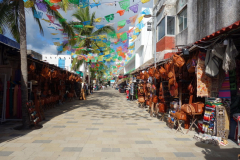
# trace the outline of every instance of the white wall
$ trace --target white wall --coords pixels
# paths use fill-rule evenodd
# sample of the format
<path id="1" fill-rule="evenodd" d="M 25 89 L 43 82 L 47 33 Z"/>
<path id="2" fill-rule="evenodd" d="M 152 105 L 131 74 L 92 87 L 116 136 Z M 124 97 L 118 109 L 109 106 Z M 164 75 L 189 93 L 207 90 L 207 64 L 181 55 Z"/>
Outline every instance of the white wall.
<path id="1" fill-rule="evenodd" d="M 71 66 L 70 68 L 72 61 L 71 55 L 48 55 L 44 54 L 43 56 L 42 54 L 42 60 L 49 63 L 49 64 L 53 64 L 54 65 L 59 66 L 58 62 L 60 58 L 63 59 L 65 59 L 65 69 L 69 71 L 71 70 Z"/>

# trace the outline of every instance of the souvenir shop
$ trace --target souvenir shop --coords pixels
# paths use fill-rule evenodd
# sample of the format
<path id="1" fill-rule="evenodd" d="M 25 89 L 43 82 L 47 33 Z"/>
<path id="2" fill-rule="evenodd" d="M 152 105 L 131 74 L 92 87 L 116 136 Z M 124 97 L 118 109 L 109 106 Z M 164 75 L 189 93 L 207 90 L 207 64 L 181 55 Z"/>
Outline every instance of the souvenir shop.
<path id="1" fill-rule="evenodd" d="M 138 81 L 138 101 L 141 107 L 148 107 L 150 115 L 158 117 L 160 120 L 164 120 L 171 129 L 176 129 L 176 131 L 185 134 L 194 129 L 199 133 L 194 136 L 197 140 L 224 146 L 228 145 L 228 139 L 232 139 L 238 144 L 240 144 L 240 56 L 240 48 L 238 35 L 239 29 L 233 31 L 228 29 L 227 34 L 221 35 L 217 33 L 202 40 L 195 43 L 192 47 L 188 47 L 180 49 L 170 58 L 156 64 L 156 68 L 152 65 L 140 70 L 132 72 Z"/>
<path id="2" fill-rule="evenodd" d="M 27 58 L 28 70 L 28 101 L 27 105 L 31 122 L 34 125 L 36 125 L 45 118 L 44 113 L 45 111 L 57 106 L 59 104 L 65 103 L 70 101 L 80 96 L 81 86 L 81 79 L 79 75 L 69 72 L 58 67 L 41 61 L 28 56 Z M 8 48 L 0 52 L 1 57 L 0 72 L 0 102 L 1 122 L 10 121 L 17 121 L 21 120 L 22 116 L 21 85 L 21 80 L 20 59 L 19 48 L 15 48 L 11 46 L 7 45 L 4 46 Z"/>

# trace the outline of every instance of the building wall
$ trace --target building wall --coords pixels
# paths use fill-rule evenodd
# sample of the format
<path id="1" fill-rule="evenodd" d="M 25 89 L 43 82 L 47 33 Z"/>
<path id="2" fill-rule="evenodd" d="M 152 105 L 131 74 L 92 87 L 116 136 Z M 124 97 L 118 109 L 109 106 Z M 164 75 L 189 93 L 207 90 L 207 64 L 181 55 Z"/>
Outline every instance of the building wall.
<path id="1" fill-rule="evenodd" d="M 156 47 L 156 52 L 161 52 L 165 50 L 172 50 L 175 46 L 175 37 L 173 36 L 167 36 L 163 37 L 160 41 L 157 42 Z"/>
<path id="2" fill-rule="evenodd" d="M 58 66 L 60 65 L 58 63 L 60 58 L 63 59 L 65 59 L 65 69 L 69 71 L 71 71 L 71 66 L 72 60 L 71 55 L 43 55 L 42 60 L 49 63 L 50 64 L 52 64 Z"/>
<path id="3" fill-rule="evenodd" d="M 224 27 L 226 27 L 230 25 L 239 20 L 240 20 L 240 1 L 238 0 L 188 0 L 187 7 L 187 17 L 188 29 L 185 31 L 176 35 L 176 43 L 177 45 L 184 44 L 191 44 L 219 30 Z"/>
<path id="4" fill-rule="evenodd" d="M 32 50 L 27 50 L 27 54 L 32 56 L 34 58 L 40 60 L 42 60 L 42 54 L 36 52 Z"/>

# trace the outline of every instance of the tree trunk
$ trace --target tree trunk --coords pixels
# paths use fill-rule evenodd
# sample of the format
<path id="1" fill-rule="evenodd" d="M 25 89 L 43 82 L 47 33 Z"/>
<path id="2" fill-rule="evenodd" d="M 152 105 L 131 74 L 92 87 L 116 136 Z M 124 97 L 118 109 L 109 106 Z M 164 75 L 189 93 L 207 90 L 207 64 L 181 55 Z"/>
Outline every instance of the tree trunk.
<path id="1" fill-rule="evenodd" d="M 22 79 L 21 77 L 22 100 L 22 118 L 23 128 L 29 128 L 30 126 L 30 119 L 27 108 L 28 94 L 28 83 L 27 79 L 28 74 L 27 69 L 27 52 L 26 33 L 26 24 L 25 13 L 24 2 L 23 0 L 19 0 L 19 15 L 20 33 L 20 47 L 21 65 L 21 71 Z"/>

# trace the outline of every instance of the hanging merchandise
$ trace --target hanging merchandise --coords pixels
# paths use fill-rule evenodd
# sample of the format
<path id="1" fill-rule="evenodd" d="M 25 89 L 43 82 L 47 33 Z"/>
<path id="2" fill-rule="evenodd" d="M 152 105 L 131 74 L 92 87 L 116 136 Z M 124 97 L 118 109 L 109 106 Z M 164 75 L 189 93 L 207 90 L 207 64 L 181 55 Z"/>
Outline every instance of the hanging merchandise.
<path id="1" fill-rule="evenodd" d="M 123 0 L 119 2 L 120 7 L 123 9 L 128 11 L 129 9 L 130 4 L 130 0 Z"/>
<path id="2" fill-rule="evenodd" d="M 97 23 L 101 22 L 102 18 L 97 18 L 93 20 L 95 21 L 93 22 L 99 22 Z"/>
<path id="3" fill-rule="evenodd" d="M 129 7 L 129 9 L 135 13 L 136 13 L 138 12 L 138 8 L 139 4 L 135 4 L 135 5 Z"/>
<path id="4" fill-rule="evenodd" d="M 118 9 L 117 14 L 118 12 L 121 17 L 125 12 L 125 10 L 119 10 Z"/>
<path id="5" fill-rule="evenodd" d="M 30 8 L 34 6 L 34 2 L 30 0 L 29 0 L 25 2 L 24 5 L 25 8 Z"/>
<path id="6" fill-rule="evenodd" d="M 114 20 L 114 14 L 110 14 L 110 15 L 105 16 L 105 19 L 109 22 L 111 21 L 109 20 Z"/>
<path id="7" fill-rule="evenodd" d="M 143 4 L 149 2 L 151 0 L 141 0 L 141 1 Z"/>
<path id="8" fill-rule="evenodd" d="M 34 17 L 37 18 L 41 19 L 43 15 L 43 13 L 41 12 L 37 12 L 39 11 L 34 10 Z"/>
<path id="9" fill-rule="evenodd" d="M 211 84 L 212 82 L 210 77 L 208 77 L 205 73 L 205 61 L 204 61 L 206 57 L 206 53 L 200 51 L 198 56 L 197 73 L 197 97 L 209 97 L 211 94 L 211 88 L 212 84 Z"/>
<path id="10" fill-rule="evenodd" d="M 130 20 L 132 25 L 134 25 L 138 15 L 136 15 L 129 18 L 129 20 Z"/>
<path id="11" fill-rule="evenodd" d="M 47 12 L 47 5 L 44 3 L 36 3 L 38 2 L 35 3 L 38 9 L 44 12 Z"/>
<path id="12" fill-rule="evenodd" d="M 142 20 L 144 16 L 145 15 L 143 15 L 138 18 L 138 22 L 139 24 Z"/>
<path id="13" fill-rule="evenodd" d="M 54 23 L 55 19 L 55 17 L 51 15 L 47 14 L 46 15 L 49 19 L 51 23 Z"/>

